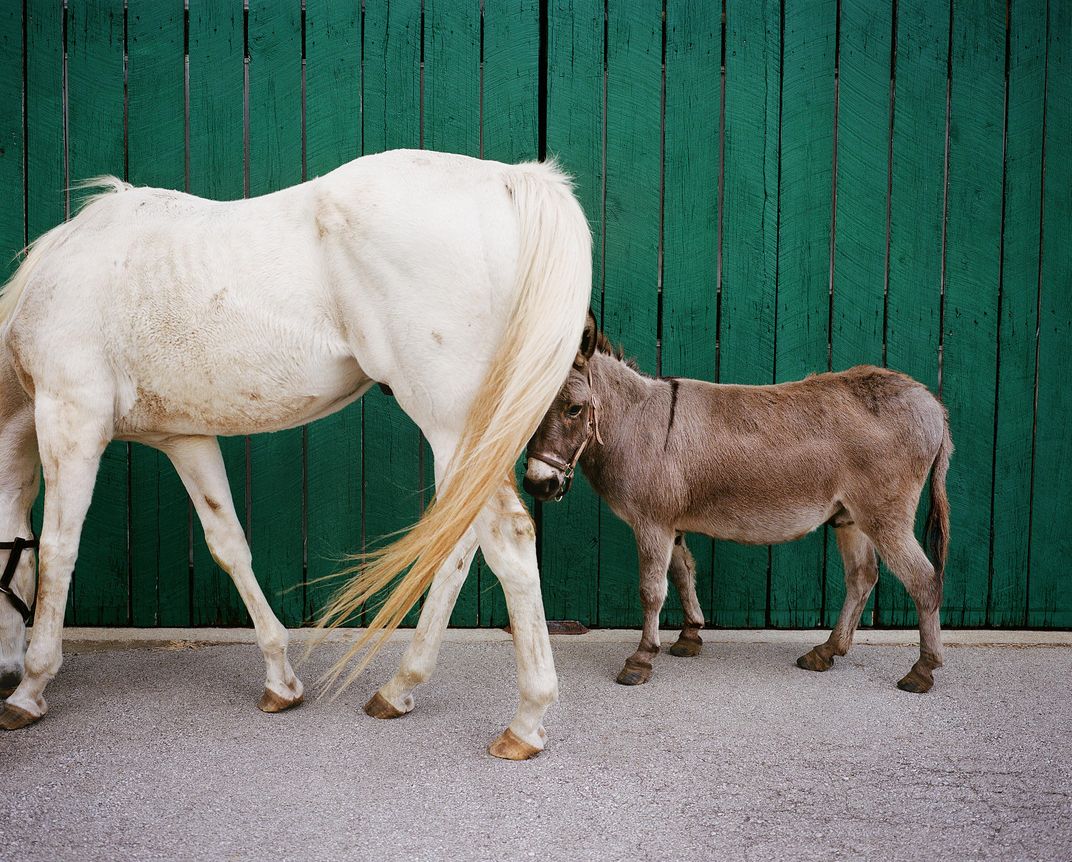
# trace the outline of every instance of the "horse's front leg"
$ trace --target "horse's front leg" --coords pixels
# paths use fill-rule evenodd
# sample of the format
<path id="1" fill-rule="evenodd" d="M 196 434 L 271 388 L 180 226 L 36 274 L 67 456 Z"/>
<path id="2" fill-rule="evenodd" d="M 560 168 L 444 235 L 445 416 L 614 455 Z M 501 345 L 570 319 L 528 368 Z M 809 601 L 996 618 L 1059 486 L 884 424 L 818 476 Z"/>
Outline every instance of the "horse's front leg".
<path id="1" fill-rule="evenodd" d="M 502 585 L 507 605 L 515 651 L 520 701 L 514 719 L 505 731 L 491 743 L 488 750 L 493 755 L 504 759 L 521 760 L 534 756 L 545 747 L 546 735 L 542 722 L 547 709 L 558 697 L 558 688 L 544 612 L 537 563 L 534 525 L 511 484 L 494 495 L 477 520 L 477 536 L 486 561 Z"/>
<path id="2" fill-rule="evenodd" d="M 0 710 L 0 728 L 11 730 L 26 726 L 41 718 L 47 710 L 43 691 L 59 670 L 62 660 L 61 636 L 68 589 L 76 558 L 81 530 L 90 503 L 101 456 L 111 437 L 112 430 L 104 416 L 110 417 L 111 404 L 103 405 L 108 411 L 97 412 L 39 393 L 35 405 L 35 421 L 46 489 L 44 507 L 44 518 L 39 557 L 39 579 L 33 636 L 26 654 L 24 678 Z"/>
<path id="3" fill-rule="evenodd" d="M 644 612 L 644 622 L 641 641 L 635 653 L 628 658 L 616 681 L 624 685 L 637 685 L 647 682 L 651 678 L 653 658 L 660 650 L 659 617 L 667 594 L 667 572 L 674 546 L 674 532 L 658 526 L 634 527 L 638 549 L 640 584 L 640 591 Z"/>
<path id="4" fill-rule="evenodd" d="M 303 685 L 294 673 L 287 657 L 288 632 L 272 611 L 256 579 L 251 566 L 251 555 L 243 530 L 235 512 L 224 464 L 217 440 L 213 437 L 184 437 L 172 439 L 160 446 L 173 463 L 188 492 L 203 526 L 208 547 L 217 563 L 230 575 L 254 624 L 257 640 L 266 663 L 265 689 L 258 705 L 264 712 L 278 712 L 300 704 L 303 699 Z"/>
<path id="5" fill-rule="evenodd" d="M 396 718 L 411 711 L 414 705 L 413 690 L 428 679 L 434 670 L 444 634 L 459 593 L 469 571 L 477 543 L 475 530 L 470 529 L 435 576 L 424 603 L 415 632 L 396 673 L 365 705 L 365 712 L 372 717 L 384 719 Z"/>

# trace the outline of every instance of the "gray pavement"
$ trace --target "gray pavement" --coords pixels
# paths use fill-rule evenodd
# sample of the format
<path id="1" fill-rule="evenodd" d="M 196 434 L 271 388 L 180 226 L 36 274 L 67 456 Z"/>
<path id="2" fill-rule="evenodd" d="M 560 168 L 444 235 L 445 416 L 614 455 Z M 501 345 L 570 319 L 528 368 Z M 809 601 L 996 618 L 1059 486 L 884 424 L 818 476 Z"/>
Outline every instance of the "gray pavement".
<path id="1" fill-rule="evenodd" d="M 628 632 L 554 638 L 562 701 L 548 713 L 549 748 L 533 762 L 507 763 L 488 758 L 483 748 L 510 719 L 516 700 L 512 647 L 501 635 L 459 635 L 445 645 L 437 675 L 419 691 L 416 712 L 398 721 L 374 721 L 359 710 L 367 695 L 394 669 L 403 644 L 390 644 L 356 685 L 334 701 L 312 699 L 289 714 L 265 715 L 255 710 L 263 667 L 256 647 L 241 643 L 207 646 L 182 641 L 69 643 L 65 666 L 49 690 L 50 713 L 34 727 L 0 735 L 0 860 L 195 859 L 545 860 L 1072 859 L 1072 637 L 999 636 L 1011 644 L 952 646 L 930 695 L 903 694 L 893 686 L 915 658 L 906 636 L 873 638 L 887 645 L 859 645 L 824 675 L 796 669 L 795 657 L 822 638 L 815 633 L 708 633 L 704 653 L 693 659 L 660 656 L 649 685 L 624 689 L 612 680 L 636 639 Z M 342 647 L 328 643 L 298 673 L 310 684 Z"/>

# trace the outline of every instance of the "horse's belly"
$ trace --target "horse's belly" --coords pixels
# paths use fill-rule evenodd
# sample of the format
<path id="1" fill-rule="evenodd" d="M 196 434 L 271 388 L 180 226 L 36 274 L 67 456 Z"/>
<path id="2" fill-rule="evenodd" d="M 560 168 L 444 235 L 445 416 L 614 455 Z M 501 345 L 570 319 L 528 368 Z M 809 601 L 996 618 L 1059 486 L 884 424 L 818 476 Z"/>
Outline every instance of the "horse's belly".
<path id="1" fill-rule="evenodd" d="M 117 436 L 135 436 L 139 433 L 188 434 L 229 436 L 270 432 L 297 426 L 332 412 L 359 396 L 370 382 L 353 357 L 313 357 L 299 363 L 278 364 L 267 357 L 264 366 L 255 370 L 242 363 L 219 363 L 207 368 L 173 367 L 170 373 L 140 374 L 128 395 L 129 405 L 116 423 Z"/>

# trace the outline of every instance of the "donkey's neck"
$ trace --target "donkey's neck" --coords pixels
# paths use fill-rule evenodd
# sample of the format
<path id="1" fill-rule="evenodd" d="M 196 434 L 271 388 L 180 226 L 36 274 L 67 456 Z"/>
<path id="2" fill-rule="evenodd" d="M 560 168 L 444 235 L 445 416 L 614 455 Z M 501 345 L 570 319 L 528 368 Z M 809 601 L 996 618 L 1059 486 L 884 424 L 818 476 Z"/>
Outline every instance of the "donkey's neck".
<path id="1" fill-rule="evenodd" d="M 599 429 L 603 444 L 588 448 L 586 455 L 589 459 L 598 459 L 601 455 L 623 444 L 640 417 L 646 412 L 650 401 L 665 383 L 642 374 L 625 361 L 597 351 L 592 358 L 592 384 L 599 403 Z"/>

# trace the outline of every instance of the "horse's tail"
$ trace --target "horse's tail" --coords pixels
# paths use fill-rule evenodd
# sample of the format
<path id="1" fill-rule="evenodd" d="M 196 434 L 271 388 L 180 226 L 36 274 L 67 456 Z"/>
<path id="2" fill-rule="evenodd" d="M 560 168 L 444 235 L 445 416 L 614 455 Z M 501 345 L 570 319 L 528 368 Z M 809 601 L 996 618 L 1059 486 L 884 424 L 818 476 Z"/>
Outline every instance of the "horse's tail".
<path id="1" fill-rule="evenodd" d="M 496 491 L 513 482 L 513 465 L 564 382 L 579 345 L 591 288 L 591 235 L 585 216 L 571 190 L 569 179 L 552 164 L 527 164 L 509 168 L 503 178 L 517 213 L 520 239 L 514 289 L 514 302 L 502 339 L 468 413 L 458 447 L 430 506 L 411 531 L 387 546 L 364 555 L 355 567 L 343 573 L 356 575 L 333 596 L 319 622 L 319 627 L 334 627 L 353 617 L 366 601 L 394 583 L 394 587 L 365 631 L 325 677 L 334 683 L 352 658 L 367 648 L 366 654 L 344 681 L 340 691 L 360 673 L 429 586 L 435 574 Z"/>
<path id="2" fill-rule="evenodd" d="M 930 492 L 930 508 L 925 525 L 925 540 L 928 552 L 936 573 L 940 590 L 944 577 L 944 571 L 947 558 L 950 531 L 949 508 L 946 486 L 946 478 L 951 456 L 954 450 L 949 428 L 948 417 L 943 409 L 944 428 L 942 440 L 932 465 Z"/>
<path id="3" fill-rule="evenodd" d="M 0 290 L 0 329 L 14 316 L 20 300 L 39 265 L 52 251 L 66 239 L 76 223 L 77 217 L 53 228 L 36 239 L 20 252 L 24 257 L 16 271 Z M 83 189 L 100 188 L 101 192 L 83 199 L 79 215 L 95 200 L 131 188 L 128 184 L 112 176 L 101 176 L 77 184 L 72 188 Z"/>

